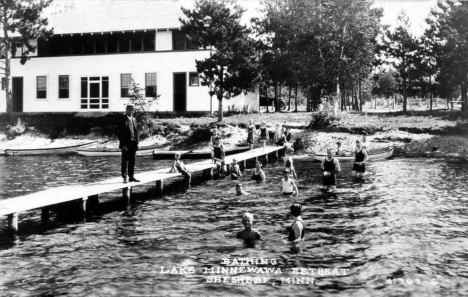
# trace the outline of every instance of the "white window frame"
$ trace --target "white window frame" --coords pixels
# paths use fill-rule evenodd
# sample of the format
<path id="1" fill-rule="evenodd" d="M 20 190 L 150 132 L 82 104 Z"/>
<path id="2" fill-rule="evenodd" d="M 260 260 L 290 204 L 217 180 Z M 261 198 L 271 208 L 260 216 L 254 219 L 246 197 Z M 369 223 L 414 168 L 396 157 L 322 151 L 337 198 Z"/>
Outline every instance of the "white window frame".
<path id="1" fill-rule="evenodd" d="M 35 78 L 35 100 L 38 101 L 48 101 L 49 99 L 50 90 L 49 81 L 49 76 L 47 75 L 36 75 Z M 38 84 L 38 77 L 46 77 L 46 97 L 44 98 L 37 98 Z"/>

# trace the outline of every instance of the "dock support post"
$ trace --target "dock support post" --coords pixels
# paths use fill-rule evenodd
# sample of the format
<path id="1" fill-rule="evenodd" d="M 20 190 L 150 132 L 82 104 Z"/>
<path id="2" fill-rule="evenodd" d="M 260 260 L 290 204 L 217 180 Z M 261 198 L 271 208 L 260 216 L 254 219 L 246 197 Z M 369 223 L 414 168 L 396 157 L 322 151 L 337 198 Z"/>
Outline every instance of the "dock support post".
<path id="1" fill-rule="evenodd" d="M 82 201 L 82 218 L 85 223 L 86 221 L 87 213 L 87 209 L 86 205 L 87 203 L 88 197 L 83 197 L 81 203 Z"/>
<path id="2" fill-rule="evenodd" d="M 276 150 L 275 153 L 276 160 L 279 160 L 279 155 L 278 151 L 280 150 Z"/>
<path id="3" fill-rule="evenodd" d="M 122 189 L 123 198 L 125 199 L 129 199 L 131 194 L 131 187 L 127 187 Z"/>
<path id="4" fill-rule="evenodd" d="M 210 169 L 207 169 L 203 171 L 204 175 L 206 178 L 210 178 L 210 180 L 213 176 L 213 168 L 208 168 Z"/>
<path id="5" fill-rule="evenodd" d="M 245 172 L 246 164 L 246 160 L 242 160 L 239 164 L 240 170 L 243 172 Z"/>
<path id="6" fill-rule="evenodd" d="M 156 190 L 156 195 L 157 197 L 161 197 L 163 193 L 163 180 L 160 180 L 156 181 L 156 186 L 155 184 Z"/>
<path id="7" fill-rule="evenodd" d="M 41 211 L 41 220 L 43 224 L 46 224 L 48 221 L 50 217 L 49 208 L 50 207 L 43 207 Z"/>
<path id="8" fill-rule="evenodd" d="M 18 231 L 18 217 L 19 213 L 14 213 L 9 215 L 8 216 L 8 224 L 9 230 L 13 233 L 17 233 Z"/>
<path id="9" fill-rule="evenodd" d="M 264 156 L 265 160 L 265 164 L 268 164 L 268 154 L 265 154 Z"/>
<path id="10" fill-rule="evenodd" d="M 226 175 L 230 175 L 231 171 L 231 167 L 230 164 L 226 164 Z"/>

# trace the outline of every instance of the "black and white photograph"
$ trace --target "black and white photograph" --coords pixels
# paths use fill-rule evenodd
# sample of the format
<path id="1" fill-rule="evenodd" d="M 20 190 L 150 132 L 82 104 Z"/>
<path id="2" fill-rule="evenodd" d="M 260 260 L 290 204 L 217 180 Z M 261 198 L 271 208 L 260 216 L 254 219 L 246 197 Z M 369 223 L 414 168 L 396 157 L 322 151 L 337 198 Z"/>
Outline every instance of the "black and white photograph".
<path id="1" fill-rule="evenodd" d="M 468 61 L 468 0 L 0 0 L 0 296 L 127 296 L 131 297 L 234 296 L 383 296 L 468 296 Z"/>

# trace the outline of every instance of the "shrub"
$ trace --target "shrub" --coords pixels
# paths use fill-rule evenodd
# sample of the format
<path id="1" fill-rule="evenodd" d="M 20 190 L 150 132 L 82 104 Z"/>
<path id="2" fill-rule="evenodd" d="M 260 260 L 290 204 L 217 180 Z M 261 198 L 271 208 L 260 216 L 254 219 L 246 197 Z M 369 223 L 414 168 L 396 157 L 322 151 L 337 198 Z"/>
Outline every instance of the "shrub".
<path id="1" fill-rule="evenodd" d="M 337 122 L 341 119 L 332 113 L 328 113 L 327 111 L 323 111 L 321 112 L 314 113 L 313 112 L 311 121 L 309 125 L 309 128 L 317 129 L 326 128 L 333 124 L 335 122 Z"/>
<path id="2" fill-rule="evenodd" d="M 26 128 L 25 123 L 20 120 L 20 118 L 18 118 L 16 125 L 10 126 L 7 127 L 7 134 L 9 138 L 15 138 L 15 137 L 24 133 Z"/>

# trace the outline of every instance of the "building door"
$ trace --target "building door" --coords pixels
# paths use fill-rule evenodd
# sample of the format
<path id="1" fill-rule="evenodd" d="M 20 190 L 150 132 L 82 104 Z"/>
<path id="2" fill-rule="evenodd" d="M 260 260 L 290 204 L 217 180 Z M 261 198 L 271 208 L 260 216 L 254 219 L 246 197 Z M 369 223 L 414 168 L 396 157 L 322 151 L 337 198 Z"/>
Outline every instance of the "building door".
<path id="1" fill-rule="evenodd" d="M 23 77 L 13 77 L 12 80 L 12 92 L 13 108 L 13 112 L 23 112 Z"/>
<path id="2" fill-rule="evenodd" d="M 174 73 L 173 78 L 173 88 L 174 96 L 173 101 L 174 99 L 173 106 L 173 110 L 177 112 L 181 112 L 186 111 L 187 108 L 186 95 L 187 88 L 186 73 Z"/>
<path id="3" fill-rule="evenodd" d="M 81 109 L 109 109 L 109 77 L 81 77 Z"/>

